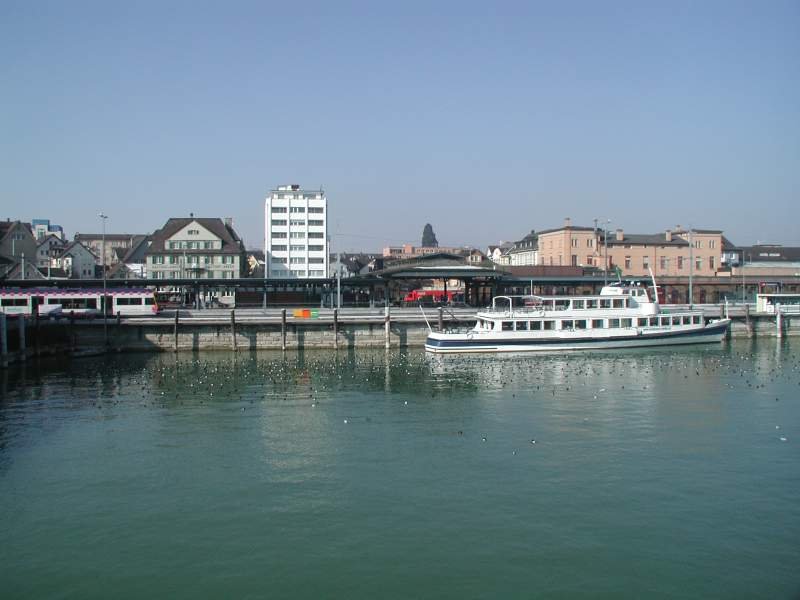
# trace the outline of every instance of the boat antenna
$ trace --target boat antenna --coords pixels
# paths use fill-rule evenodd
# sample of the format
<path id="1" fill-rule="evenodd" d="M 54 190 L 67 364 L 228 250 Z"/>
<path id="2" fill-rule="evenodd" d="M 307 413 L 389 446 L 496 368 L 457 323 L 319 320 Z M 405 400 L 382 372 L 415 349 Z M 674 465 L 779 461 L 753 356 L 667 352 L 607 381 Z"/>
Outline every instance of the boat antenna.
<path id="1" fill-rule="evenodd" d="M 654 302 L 657 306 L 659 304 L 658 297 L 658 287 L 651 267 L 648 266 L 648 270 L 651 277 L 654 294 Z"/>

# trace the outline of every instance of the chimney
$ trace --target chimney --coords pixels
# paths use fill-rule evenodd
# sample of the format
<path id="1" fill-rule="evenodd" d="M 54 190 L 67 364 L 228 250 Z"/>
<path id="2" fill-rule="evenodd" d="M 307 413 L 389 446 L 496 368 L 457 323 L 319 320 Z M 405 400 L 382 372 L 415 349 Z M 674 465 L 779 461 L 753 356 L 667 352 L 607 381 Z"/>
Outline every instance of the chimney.
<path id="1" fill-rule="evenodd" d="M 564 228 L 568 228 L 571 227 L 571 219 L 570 217 L 566 217 L 564 220 Z"/>
<path id="2" fill-rule="evenodd" d="M 232 228 L 233 222 L 233 221 L 232 217 L 227 217 L 225 218 L 224 219 L 224 223 L 226 227 L 231 228 Z"/>
<path id="3" fill-rule="evenodd" d="M 665 239 L 667 242 L 671 242 L 672 240 L 672 231 L 669 229 L 667 229 L 665 233 Z"/>
<path id="4" fill-rule="evenodd" d="M 624 240 L 624 236 L 623 231 L 622 229 L 616 229 L 616 241 L 622 241 Z"/>

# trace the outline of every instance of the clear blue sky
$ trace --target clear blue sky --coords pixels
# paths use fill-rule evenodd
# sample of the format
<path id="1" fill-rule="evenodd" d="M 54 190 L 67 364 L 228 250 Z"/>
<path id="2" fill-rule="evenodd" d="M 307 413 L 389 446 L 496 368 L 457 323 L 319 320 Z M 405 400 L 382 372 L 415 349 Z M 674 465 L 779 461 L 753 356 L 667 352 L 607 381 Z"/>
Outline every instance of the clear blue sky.
<path id="1" fill-rule="evenodd" d="M 722 228 L 736 244 L 766 241 L 800 245 L 800 2 L 647 2 L 449 3 L 81 2 L 0 2 L 0 217 L 53 219 L 73 233 L 99 230 L 98 211 L 109 213 L 109 232 L 142 232 L 156 230 L 169 216 L 231 216 L 250 247 L 263 244 L 263 199 L 270 188 L 286 182 L 327 189 L 332 231 L 339 230 L 343 249 L 378 248 L 386 243 L 419 242 L 424 223 L 432 222 L 440 244 L 476 244 L 517 239 L 530 230 L 559 226 L 567 215 L 578 225 L 603 216 L 630 232 L 652 233 L 677 224 Z"/>

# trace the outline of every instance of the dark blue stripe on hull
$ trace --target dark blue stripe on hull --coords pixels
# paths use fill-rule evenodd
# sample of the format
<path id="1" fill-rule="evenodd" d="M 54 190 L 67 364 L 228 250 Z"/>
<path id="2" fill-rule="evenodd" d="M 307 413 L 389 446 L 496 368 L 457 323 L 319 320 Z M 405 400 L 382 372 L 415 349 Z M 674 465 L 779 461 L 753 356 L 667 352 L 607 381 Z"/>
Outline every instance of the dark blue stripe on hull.
<path id="1" fill-rule="evenodd" d="M 669 343 L 670 338 L 674 340 L 695 337 L 703 337 L 723 333 L 727 330 L 728 323 L 708 326 L 703 329 L 686 332 L 678 331 L 647 335 L 637 335 L 609 338 L 582 338 L 518 339 L 488 339 L 475 337 L 471 340 L 444 340 L 428 337 L 425 345 L 434 348 L 483 348 L 490 349 L 498 347 L 530 346 L 535 345 L 544 346 L 592 344 L 598 344 L 618 342 L 630 342 L 650 340 L 663 340 Z"/>

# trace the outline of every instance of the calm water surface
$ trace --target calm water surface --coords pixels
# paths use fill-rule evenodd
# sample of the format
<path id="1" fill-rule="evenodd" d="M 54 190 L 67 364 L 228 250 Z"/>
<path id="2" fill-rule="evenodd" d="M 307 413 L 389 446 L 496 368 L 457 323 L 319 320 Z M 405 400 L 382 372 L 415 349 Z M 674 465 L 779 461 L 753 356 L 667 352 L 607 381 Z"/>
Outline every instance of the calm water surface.
<path id="1" fill-rule="evenodd" d="M 609 354 L 426 357 L 422 351 L 131 355 L 34 363 L 0 373 L 0 593 L 3 598 L 500 598 L 568 597 L 796 598 L 800 586 L 800 340 L 758 340 L 688 349 L 640 350 Z"/>

